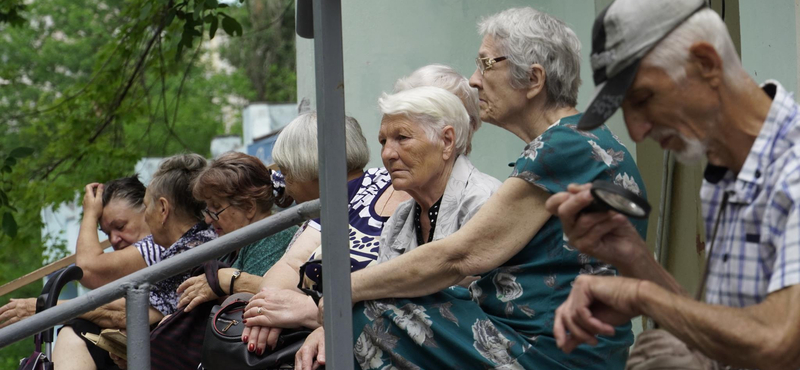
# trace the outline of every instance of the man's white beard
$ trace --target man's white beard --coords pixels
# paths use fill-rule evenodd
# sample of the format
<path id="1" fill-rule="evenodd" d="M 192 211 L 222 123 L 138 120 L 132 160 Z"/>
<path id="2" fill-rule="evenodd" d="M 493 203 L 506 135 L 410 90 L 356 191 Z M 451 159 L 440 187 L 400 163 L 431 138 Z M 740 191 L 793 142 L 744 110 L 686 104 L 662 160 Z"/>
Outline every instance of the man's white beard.
<path id="1" fill-rule="evenodd" d="M 695 164 L 701 161 L 706 156 L 707 148 L 706 144 L 697 139 L 690 139 L 685 137 L 681 134 L 677 134 L 684 144 L 684 149 L 680 151 L 673 151 L 678 161 L 685 164 Z"/>
<path id="2" fill-rule="evenodd" d="M 696 164 L 705 158 L 708 146 L 701 140 L 692 138 L 688 138 L 676 130 L 668 128 L 663 128 L 659 130 L 654 130 L 651 136 L 654 140 L 658 141 L 662 138 L 668 136 L 676 136 L 683 144 L 683 149 L 679 151 L 675 150 L 672 151 L 678 161 L 685 164 Z"/>

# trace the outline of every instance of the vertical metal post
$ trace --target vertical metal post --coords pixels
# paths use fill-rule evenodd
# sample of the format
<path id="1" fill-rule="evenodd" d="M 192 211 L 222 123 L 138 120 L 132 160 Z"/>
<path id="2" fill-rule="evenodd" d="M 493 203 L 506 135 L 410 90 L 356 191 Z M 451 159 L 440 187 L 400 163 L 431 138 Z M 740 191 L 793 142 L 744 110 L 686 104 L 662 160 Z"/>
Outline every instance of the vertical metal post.
<path id="1" fill-rule="evenodd" d="M 347 204 L 347 170 L 346 163 L 343 61 L 342 42 L 341 0 L 314 0 L 313 5 L 318 132 L 320 175 L 320 191 L 322 231 L 323 276 L 325 316 L 326 369 L 349 370 L 354 368 L 349 246 L 349 228 Z"/>
<path id="2" fill-rule="evenodd" d="M 145 283 L 138 286 L 129 285 L 127 291 L 126 307 L 127 349 L 127 359 L 128 369 L 133 370 L 150 370 L 150 343 L 149 320 L 149 293 L 150 285 Z"/>

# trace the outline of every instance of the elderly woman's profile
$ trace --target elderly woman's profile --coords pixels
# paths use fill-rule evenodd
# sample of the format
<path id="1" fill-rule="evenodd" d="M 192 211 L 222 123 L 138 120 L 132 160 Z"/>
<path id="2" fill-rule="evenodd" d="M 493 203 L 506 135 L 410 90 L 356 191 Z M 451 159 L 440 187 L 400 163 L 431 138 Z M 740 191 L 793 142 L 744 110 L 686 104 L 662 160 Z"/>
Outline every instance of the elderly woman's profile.
<path id="1" fill-rule="evenodd" d="M 545 210 L 544 203 L 551 194 L 565 190 L 570 183 L 586 183 L 598 179 L 619 183 L 642 195 L 645 189 L 634 160 L 614 134 L 605 126 L 584 133 L 575 127 L 582 114 L 575 108 L 580 80 L 580 43 L 575 33 L 560 20 L 531 8 L 510 9 L 488 17 L 478 24 L 483 38 L 476 61 L 477 67 L 469 82 L 478 90 L 481 119 L 515 134 L 526 143 L 510 176 L 464 226 L 450 236 L 421 245 L 382 263 L 352 274 L 354 351 L 357 363 L 364 369 L 400 368 L 409 369 L 475 368 L 530 369 L 623 369 L 633 337 L 630 323 L 617 327 L 615 335 L 595 337 L 596 347 L 580 346 L 568 356 L 558 349 L 553 334 L 554 312 L 570 293 L 571 283 L 580 274 L 617 274 L 616 268 L 578 252 L 565 239 L 560 221 Z M 325 362 L 315 355 L 324 349 L 324 334 L 318 329 L 308 338 L 296 357 L 299 369 L 310 369 Z M 449 287 L 468 276 L 481 276 L 469 286 L 470 299 L 463 299 Z M 645 235 L 646 221 L 632 220 L 639 234 Z M 397 141 L 405 140 L 403 136 L 398 127 Z M 413 246 L 413 239 L 405 245 Z"/>

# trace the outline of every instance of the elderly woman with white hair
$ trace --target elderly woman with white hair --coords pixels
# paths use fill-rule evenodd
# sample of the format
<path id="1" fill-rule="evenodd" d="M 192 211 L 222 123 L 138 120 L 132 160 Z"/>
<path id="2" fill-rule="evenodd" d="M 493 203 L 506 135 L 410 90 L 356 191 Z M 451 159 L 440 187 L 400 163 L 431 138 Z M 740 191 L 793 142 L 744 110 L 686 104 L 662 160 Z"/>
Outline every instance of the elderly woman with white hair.
<path id="1" fill-rule="evenodd" d="M 296 288 L 302 278 L 304 289 L 313 290 L 321 286 L 321 277 L 318 260 L 322 260 L 321 249 L 321 223 L 319 218 L 306 222 L 290 244 L 290 248 L 278 262 L 264 275 L 261 285 L 262 291 L 253 297 L 246 313 L 247 327 L 242 338 L 251 352 L 260 353 L 275 344 L 282 330 L 303 327 L 314 329 L 319 325 L 316 321 L 317 306 L 311 298 Z M 351 117 L 345 117 L 347 177 L 348 181 L 348 206 L 351 270 L 356 271 L 376 262 L 379 254 L 379 238 L 384 224 L 398 205 L 409 198 L 408 193 L 394 190 L 389 172 L 384 168 L 364 169 L 369 160 L 369 152 L 366 140 L 357 121 Z M 319 166 L 317 152 L 317 116 L 314 112 L 301 115 L 286 126 L 279 135 L 272 153 L 273 158 L 285 177 L 286 191 L 298 204 L 319 198 Z M 301 278 L 300 269 L 304 263 L 308 267 Z M 317 263 L 305 263 L 316 259 Z"/>
<path id="2" fill-rule="evenodd" d="M 578 252 L 564 237 L 561 221 L 546 211 L 544 204 L 551 194 L 565 190 L 570 183 L 586 183 L 598 179 L 616 182 L 644 196 L 644 188 L 637 168 L 629 152 L 605 126 L 584 133 L 575 127 L 582 114 L 575 109 L 579 84 L 580 44 L 575 34 L 560 20 L 531 8 L 510 9 L 484 19 L 478 27 L 484 39 L 479 51 L 478 68 L 469 81 L 479 90 L 481 120 L 510 131 L 527 143 L 509 178 L 463 227 L 444 239 L 427 243 L 388 261 L 352 274 L 352 297 L 354 304 L 355 356 L 362 369 L 393 367 L 408 369 L 475 368 L 510 369 L 623 369 L 633 337 L 630 322 L 616 328 L 615 335 L 592 337 L 594 347 L 580 346 L 568 355 L 559 350 L 553 334 L 554 311 L 567 297 L 578 274 L 617 274 L 615 267 Z M 312 358 L 324 348 L 318 331 L 308 339 L 296 358 L 300 369 L 313 368 Z M 481 276 L 470 286 L 471 300 L 457 299 L 446 289 L 466 276 Z M 633 220 L 634 230 L 644 236 L 647 221 Z M 610 217 L 610 213 L 599 213 L 595 217 Z M 324 363 L 324 358 L 316 357 L 316 363 Z"/>

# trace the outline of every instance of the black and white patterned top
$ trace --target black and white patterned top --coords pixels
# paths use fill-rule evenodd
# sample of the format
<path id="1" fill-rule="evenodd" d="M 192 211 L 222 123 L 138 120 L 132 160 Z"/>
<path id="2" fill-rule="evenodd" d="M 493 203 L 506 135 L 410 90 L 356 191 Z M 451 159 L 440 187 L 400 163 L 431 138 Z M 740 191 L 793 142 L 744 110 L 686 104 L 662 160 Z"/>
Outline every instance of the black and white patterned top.
<path id="1" fill-rule="evenodd" d="M 171 277 L 154 284 L 150 292 L 150 305 L 166 316 L 176 312 L 179 296 L 176 291 L 180 284 L 190 277 L 189 270 L 185 272 Z M 187 231 L 184 235 L 168 248 L 162 251 L 162 261 L 177 255 L 196 246 L 215 239 L 217 236 L 213 229 L 202 222 L 197 224 Z"/>
<path id="2" fill-rule="evenodd" d="M 139 251 L 142 256 L 148 267 L 154 265 L 162 260 L 162 255 L 164 248 L 154 242 L 152 235 L 149 235 L 134 244 L 134 247 Z"/>
<path id="3" fill-rule="evenodd" d="M 415 202 L 415 227 L 418 246 L 420 246 L 426 243 L 433 241 L 433 237 L 438 216 L 441 202 L 443 198 L 439 198 L 439 199 L 436 203 L 432 205 L 428 212 L 428 216 L 430 221 L 430 228 L 428 238 L 427 240 L 424 240 L 423 235 L 421 224 L 421 206 Z"/>

